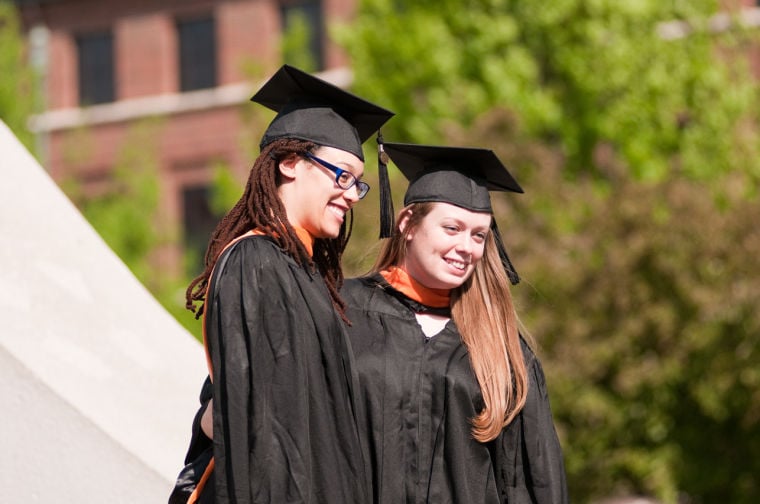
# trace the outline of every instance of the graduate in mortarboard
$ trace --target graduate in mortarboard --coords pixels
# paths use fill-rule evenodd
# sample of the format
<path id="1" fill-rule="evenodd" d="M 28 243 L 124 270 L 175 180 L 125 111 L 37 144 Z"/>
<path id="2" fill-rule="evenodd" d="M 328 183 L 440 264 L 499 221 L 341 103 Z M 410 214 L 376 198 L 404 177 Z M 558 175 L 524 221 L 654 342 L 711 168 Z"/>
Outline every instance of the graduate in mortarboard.
<path id="1" fill-rule="evenodd" d="M 553 422 L 542 365 L 520 333 L 509 287 L 520 280 L 507 254 L 494 219 L 489 191 L 524 192 L 491 150 L 483 149 L 384 143 L 384 151 L 411 182 L 394 225 L 392 209 L 381 212 L 381 237 L 388 236 L 370 276 L 345 281 L 342 293 L 352 325 L 349 332 L 360 382 L 363 425 L 362 436 L 371 464 L 373 502 L 380 504 L 423 503 L 525 503 L 564 504 L 568 499 L 562 452 Z M 390 204 L 387 191 L 382 198 Z"/>
<path id="2" fill-rule="evenodd" d="M 202 406 L 194 422 L 191 445 L 170 502 L 259 503 L 367 503 L 368 480 L 361 449 L 356 416 L 356 378 L 345 330 L 345 306 L 338 292 L 343 281 L 340 260 L 349 234 L 346 221 L 354 205 L 365 196 L 370 187 L 363 181 L 364 163 L 362 144 L 392 116 L 390 112 L 286 64 L 251 99 L 278 112 L 261 139 L 261 153 L 254 163 L 242 197 L 220 222 L 211 237 L 205 258 L 205 270 L 187 288 L 187 305 L 204 318 L 204 338 L 211 374 L 201 394 Z"/>

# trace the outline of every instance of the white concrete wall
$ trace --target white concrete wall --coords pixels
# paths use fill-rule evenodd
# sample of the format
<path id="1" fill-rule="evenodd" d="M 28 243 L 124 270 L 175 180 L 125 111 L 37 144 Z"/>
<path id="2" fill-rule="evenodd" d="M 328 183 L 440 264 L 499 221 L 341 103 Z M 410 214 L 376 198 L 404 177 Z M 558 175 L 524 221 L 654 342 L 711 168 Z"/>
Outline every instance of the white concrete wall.
<path id="1" fill-rule="evenodd" d="M 55 502 L 102 503 L 129 502 L 165 502 L 175 476 L 181 466 L 201 383 L 206 373 L 202 347 L 153 298 L 97 234 L 6 126 L 0 121 L 0 361 L 0 410 L 4 425 L 0 425 L 0 503 Z M 113 486 L 121 481 L 125 485 L 115 494 Z M 66 488 L 76 488 L 75 499 Z"/>

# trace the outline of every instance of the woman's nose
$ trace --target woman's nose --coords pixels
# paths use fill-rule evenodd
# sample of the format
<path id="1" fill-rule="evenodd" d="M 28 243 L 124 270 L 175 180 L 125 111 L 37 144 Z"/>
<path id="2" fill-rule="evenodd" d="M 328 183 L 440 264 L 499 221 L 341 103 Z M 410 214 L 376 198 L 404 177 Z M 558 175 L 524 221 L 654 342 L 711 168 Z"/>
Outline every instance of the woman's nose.
<path id="1" fill-rule="evenodd" d="M 473 241 L 471 236 L 466 233 L 462 233 L 459 241 L 458 242 L 457 250 L 466 254 L 471 254 L 473 249 Z"/>
<path id="2" fill-rule="evenodd" d="M 359 195 L 359 190 L 356 184 L 354 184 L 348 189 L 344 190 L 344 198 L 353 205 L 360 200 Z"/>

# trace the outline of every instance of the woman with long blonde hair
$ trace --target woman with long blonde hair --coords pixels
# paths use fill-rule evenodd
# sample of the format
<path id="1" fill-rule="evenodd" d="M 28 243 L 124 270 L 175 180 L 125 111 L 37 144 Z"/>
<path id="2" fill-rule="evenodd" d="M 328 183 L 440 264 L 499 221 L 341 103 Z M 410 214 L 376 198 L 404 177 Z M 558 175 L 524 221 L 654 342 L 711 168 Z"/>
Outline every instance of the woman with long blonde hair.
<path id="1" fill-rule="evenodd" d="M 375 503 L 567 503 L 567 494 L 562 454 L 553 421 L 541 364 L 519 331 L 509 285 L 519 280 L 506 254 L 493 218 L 488 190 L 523 191 L 490 150 L 385 143 L 385 151 L 411 182 L 397 221 L 369 276 L 347 281 L 342 291 L 352 325 L 349 331 L 359 377 L 364 419 L 363 437 L 372 469 L 373 498 Z"/>

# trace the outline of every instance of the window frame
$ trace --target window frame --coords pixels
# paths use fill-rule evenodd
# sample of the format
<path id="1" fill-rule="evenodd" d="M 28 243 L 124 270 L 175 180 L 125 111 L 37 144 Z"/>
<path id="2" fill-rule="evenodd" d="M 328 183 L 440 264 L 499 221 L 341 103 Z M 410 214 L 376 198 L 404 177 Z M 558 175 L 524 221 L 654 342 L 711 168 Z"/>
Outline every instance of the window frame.
<path id="1" fill-rule="evenodd" d="M 77 57 L 78 99 L 80 106 L 94 105 L 112 102 L 116 100 L 115 55 L 115 41 L 112 29 L 103 30 L 80 33 L 74 36 Z"/>
<path id="2" fill-rule="evenodd" d="M 185 92 L 218 87 L 218 33 L 215 17 L 209 14 L 178 18 L 175 22 L 175 27 L 177 39 L 177 75 L 179 92 Z M 199 50 L 201 52 L 200 57 L 196 56 Z"/>
<path id="3" fill-rule="evenodd" d="M 323 4 L 323 0 L 281 0 L 279 4 L 281 23 L 280 27 L 283 34 L 287 33 L 288 25 L 289 13 L 301 11 L 309 22 L 310 36 L 308 49 L 315 65 L 317 70 L 324 70 L 326 62 L 325 23 L 325 18 Z"/>

